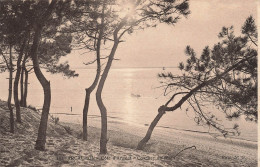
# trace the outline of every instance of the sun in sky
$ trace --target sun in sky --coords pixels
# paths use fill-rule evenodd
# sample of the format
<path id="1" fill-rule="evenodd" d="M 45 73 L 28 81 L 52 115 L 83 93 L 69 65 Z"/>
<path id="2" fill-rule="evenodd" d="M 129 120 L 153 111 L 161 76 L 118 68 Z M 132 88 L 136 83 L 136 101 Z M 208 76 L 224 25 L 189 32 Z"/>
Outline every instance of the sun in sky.
<path id="1" fill-rule="evenodd" d="M 134 14 L 134 2 L 132 1 L 120 0 L 118 4 L 119 6 L 119 14 L 118 12 L 119 17 L 123 18 L 124 17 L 128 15 L 130 15 L 130 16 Z"/>

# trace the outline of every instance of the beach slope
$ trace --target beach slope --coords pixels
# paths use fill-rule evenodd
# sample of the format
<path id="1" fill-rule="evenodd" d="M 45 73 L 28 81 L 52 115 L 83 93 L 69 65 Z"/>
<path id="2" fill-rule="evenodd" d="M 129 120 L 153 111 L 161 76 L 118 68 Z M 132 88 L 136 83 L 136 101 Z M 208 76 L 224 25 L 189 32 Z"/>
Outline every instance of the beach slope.
<path id="1" fill-rule="evenodd" d="M 210 149 L 212 141 L 209 138 L 187 134 L 182 134 L 176 133 L 176 140 L 167 138 L 167 133 L 160 135 L 155 132 L 153 139 L 148 144 L 143 151 L 135 150 L 136 145 L 141 138 L 142 131 L 138 132 L 130 129 L 124 131 L 115 127 L 119 126 L 123 129 L 124 125 L 116 125 L 115 123 L 109 131 L 108 155 L 99 155 L 99 143 L 100 129 L 96 127 L 89 127 L 89 134 L 88 141 L 81 140 L 81 125 L 62 123 L 55 124 L 53 118 L 49 118 L 46 147 L 46 151 L 38 151 L 33 148 L 36 140 L 40 117 L 40 112 L 27 108 L 22 108 L 21 112 L 23 124 L 15 123 L 15 134 L 9 133 L 9 112 L 5 101 L 0 101 L 0 154 L 0 166 L 109 166 L 107 167 L 116 166 L 252 166 L 257 166 L 257 144 L 241 144 L 237 143 L 231 147 L 239 150 L 230 150 L 230 152 L 218 151 L 219 146 Z M 199 138 L 202 142 L 199 143 L 193 142 L 192 137 L 197 138 L 195 141 Z M 225 139 L 222 148 L 227 146 Z M 190 148 L 190 146 L 196 146 Z"/>

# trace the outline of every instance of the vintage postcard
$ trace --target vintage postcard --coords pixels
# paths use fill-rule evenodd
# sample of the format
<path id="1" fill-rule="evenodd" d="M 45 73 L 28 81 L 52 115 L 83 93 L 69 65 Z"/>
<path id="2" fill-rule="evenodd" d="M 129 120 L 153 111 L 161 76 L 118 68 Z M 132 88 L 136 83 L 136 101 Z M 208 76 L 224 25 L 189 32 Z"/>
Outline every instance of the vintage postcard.
<path id="1" fill-rule="evenodd" d="M 257 66 L 258 56 L 259 1 L 253 0 L 84 0 L 0 0 L 0 166 L 105 166 L 109 167 L 134 166 L 158 166 L 189 167 L 258 166 L 258 71 Z"/>

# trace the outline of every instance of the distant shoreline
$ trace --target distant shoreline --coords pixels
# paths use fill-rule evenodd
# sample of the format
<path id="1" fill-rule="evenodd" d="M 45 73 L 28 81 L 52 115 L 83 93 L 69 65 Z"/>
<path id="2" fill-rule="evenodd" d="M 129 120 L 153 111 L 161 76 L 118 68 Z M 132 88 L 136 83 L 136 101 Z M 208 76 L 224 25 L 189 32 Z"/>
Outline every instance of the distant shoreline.
<path id="1" fill-rule="evenodd" d="M 217 133 L 209 133 L 208 131 L 204 131 L 188 129 L 177 128 L 168 126 L 163 126 L 159 125 L 155 127 L 158 128 L 167 129 L 175 131 L 192 133 L 199 134 L 204 134 L 208 135 L 208 136 L 213 138 L 210 134 L 214 135 L 218 135 L 218 138 L 223 138 L 224 140 L 224 137 Z M 111 123 L 111 122 L 115 124 L 121 123 L 125 125 L 123 126 L 136 126 L 140 127 L 145 130 L 147 130 L 149 125 L 150 124 L 142 124 L 129 122 L 121 120 L 120 119 L 119 117 L 108 116 L 106 117 L 111 118 L 114 120 L 112 121 L 108 121 L 108 128 Z M 239 140 L 249 142 L 256 143 L 258 142 L 256 138 L 256 140 L 252 140 L 243 138 L 241 138 L 238 136 L 229 136 L 225 139 L 235 140 Z M 100 118 L 100 115 L 88 115 L 88 119 L 90 119 L 94 118 L 96 123 L 100 121 L 95 118 Z M 67 113 L 69 114 L 64 114 L 70 116 L 79 116 L 81 119 L 82 117 L 82 115 L 80 114 L 73 114 Z M 68 123 L 80 125 L 82 126 L 82 122 L 77 123 L 75 122 L 62 121 L 62 122 L 66 122 Z M 49 113 L 52 114 L 54 114 L 61 115 L 65 113 Z M 91 120 L 89 121 L 93 122 L 95 121 Z M 118 123 L 115 123 L 116 122 Z"/>

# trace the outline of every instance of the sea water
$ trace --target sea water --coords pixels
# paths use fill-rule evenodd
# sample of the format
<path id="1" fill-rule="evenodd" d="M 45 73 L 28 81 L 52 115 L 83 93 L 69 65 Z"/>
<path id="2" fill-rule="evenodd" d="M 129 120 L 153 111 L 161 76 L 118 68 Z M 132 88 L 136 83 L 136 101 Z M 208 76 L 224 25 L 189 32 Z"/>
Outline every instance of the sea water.
<path id="1" fill-rule="evenodd" d="M 147 129 L 147 125 L 149 125 L 156 115 L 160 106 L 166 103 L 170 96 L 164 96 L 164 91 L 158 77 L 157 78 L 158 73 L 170 71 L 175 74 L 179 73 L 178 69 L 174 68 L 112 68 L 105 83 L 102 95 L 103 101 L 107 109 L 109 123 L 123 122 L 132 125 L 138 125 Z M 62 121 L 82 124 L 82 113 L 85 97 L 85 88 L 89 87 L 94 79 L 96 71 L 95 69 L 75 69 L 80 77 L 67 79 L 60 74 L 50 75 L 52 74 L 45 73 L 48 80 L 50 79 L 52 96 L 51 103 L 50 113 L 58 118 Z M 209 127 L 198 126 L 194 121 L 194 110 L 185 111 L 188 106 L 189 105 L 185 104 L 181 107 L 173 112 L 167 112 L 158 123 L 158 126 L 170 129 L 170 128 L 186 131 L 193 131 L 199 133 L 211 131 Z M 249 122 L 242 118 L 234 121 L 229 121 L 216 109 L 212 109 L 214 105 L 208 107 L 212 112 L 221 118 L 221 123 L 228 128 L 232 127 L 234 123 L 239 123 L 241 134 L 238 138 L 253 141 L 257 141 L 257 124 L 253 122 Z M 28 104 L 35 106 L 39 109 L 42 109 L 43 99 L 43 92 L 40 84 L 34 74 L 30 74 L 29 78 L 28 95 Z M 91 96 L 89 111 L 89 120 L 97 120 L 100 116 L 100 112 L 96 103 L 95 96 L 96 89 L 94 90 Z M 7 101 L 8 91 L 8 73 L 0 73 L 0 98 Z M 171 103 L 172 106 L 178 99 Z M 64 115 L 66 114 L 73 114 L 71 115 Z"/>

